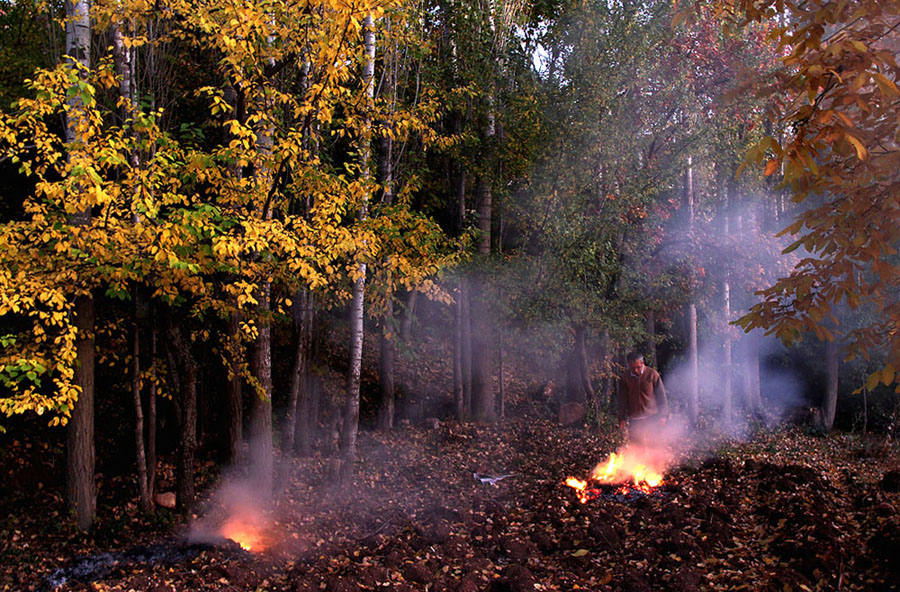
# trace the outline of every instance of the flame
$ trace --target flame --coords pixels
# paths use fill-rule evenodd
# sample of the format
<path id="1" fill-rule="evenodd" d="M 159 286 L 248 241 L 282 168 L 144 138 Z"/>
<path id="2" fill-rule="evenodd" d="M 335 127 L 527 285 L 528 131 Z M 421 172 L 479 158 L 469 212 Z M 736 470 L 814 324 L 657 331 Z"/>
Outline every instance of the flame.
<path id="1" fill-rule="evenodd" d="M 575 489 L 580 502 L 583 504 L 589 500 L 591 496 L 588 489 L 588 482 L 572 477 L 568 477 L 566 481 L 567 485 Z"/>
<path id="2" fill-rule="evenodd" d="M 593 470 L 590 477 L 586 482 L 571 476 L 566 480 L 566 484 L 575 489 L 581 503 L 585 503 L 597 494 L 589 488 L 589 481 L 610 485 L 624 484 L 619 493 L 627 493 L 629 487 L 647 493 L 651 492 L 662 483 L 663 477 L 661 473 L 652 467 L 634 451 L 627 450 L 620 454 L 613 451 L 605 463 L 598 464 Z"/>
<path id="3" fill-rule="evenodd" d="M 265 543 L 257 525 L 252 521 L 240 516 L 233 516 L 226 521 L 222 526 L 219 533 L 224 537 L 233 541 L 240 545 L 244 550 L 256 552 L 265 550 Z"/>

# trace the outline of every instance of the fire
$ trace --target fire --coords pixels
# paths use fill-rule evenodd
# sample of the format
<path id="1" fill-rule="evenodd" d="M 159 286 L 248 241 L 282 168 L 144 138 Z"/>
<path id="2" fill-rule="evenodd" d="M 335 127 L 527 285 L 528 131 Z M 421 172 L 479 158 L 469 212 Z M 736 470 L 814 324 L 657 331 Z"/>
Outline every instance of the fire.
<path id="1" fill-rule="evenodd" d="M 574 477 L 568 477 L 566 481 L 567 485 L 581 491 L 587 488 L 587 481 L 580 480 Z"/>
<path id="2" fill-rule="evenodd" d="M 233 541 L 240 545 L 244 550 L 256 552 L 265 550 L 266 546 L 263 537 L 254 521 L 239 516 L 235 516 L 228 519 L 222 526 L 219 533 L 224 537 Z"/>
<path id="3" fill-rule="evenodd" d="M 605 463 L 600 463 L 593 469 L 590 478 L 586 481 L 571 477 L 566 480 L 566 485 L 574 488 L 581 503 L 585 503 L 597 495 L 598 491 L 590 489 L 589 485 L 591 481 L 601 484 L 610 485 L 623 484 L 622 492 L 626 493 L 629 487 L 648 494 L 662 483 L 662 473 L 650 466 L 649 460 L 640 457 L 645 456 L 626 449 L 622 454 L 613 452 Z"/>

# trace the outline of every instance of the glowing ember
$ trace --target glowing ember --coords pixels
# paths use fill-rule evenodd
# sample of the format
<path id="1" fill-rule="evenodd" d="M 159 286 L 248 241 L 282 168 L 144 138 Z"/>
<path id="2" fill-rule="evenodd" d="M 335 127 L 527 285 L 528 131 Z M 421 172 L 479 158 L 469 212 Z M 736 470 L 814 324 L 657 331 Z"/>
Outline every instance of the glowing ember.
<path id="1" fill-rule="evenodd" d="M 650 493 L 662 483 L 662 473 L 650 467 L 648 461 L 640 458 L 641 455 L 627 450 L 621 454 L 611 453 L 607 462 L 598 464 L 592 472 L 587 482 L 570 476 L 565 483 L 574 489 L 581 503 L 585 503 L 600 494 L 598 490 L 590 488 L 589 484 L 593 482 L 603 485 L 611 485 L 624 484 L 619 493 L 627 493 L 630 488 L 646 493 Z"/>
<path id="2" fill-rule="evenodd" d="M 233 541 L 240 545 L 244 550 L 256 552 L 265 550 L 265 544 L 257 526 L 251 521 L 237 516 L 229 519 L 223 524 L 220 530 L 220 534 L 224 537 Z"/>

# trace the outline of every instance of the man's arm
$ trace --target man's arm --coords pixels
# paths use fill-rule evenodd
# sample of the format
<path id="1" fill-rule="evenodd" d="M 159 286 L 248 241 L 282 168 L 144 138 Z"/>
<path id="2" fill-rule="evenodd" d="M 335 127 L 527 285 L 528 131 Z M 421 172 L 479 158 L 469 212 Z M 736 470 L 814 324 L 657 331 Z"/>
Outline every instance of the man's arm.
<path id="1" fill-rule="evenodd" d="M 664 417 L 668 416 L 668 404 L 666 391 L 661 377 L 657 371 L 656 376 L 656 380 L 654 384 L 654 395 L 657 405 L 659 414 Z"/>

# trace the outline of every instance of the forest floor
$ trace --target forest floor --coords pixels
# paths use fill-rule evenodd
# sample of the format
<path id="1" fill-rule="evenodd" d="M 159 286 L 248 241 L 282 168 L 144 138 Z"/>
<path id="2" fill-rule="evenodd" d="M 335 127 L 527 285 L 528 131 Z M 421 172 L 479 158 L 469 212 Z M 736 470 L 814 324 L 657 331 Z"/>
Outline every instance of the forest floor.
<path id="1" fill-rule="evenodd" d="M 328 480 L 328 458 L 293 459 L 281 465 L 278 494 L 259 526 L 265 550 L 248 552 L 228 541 L 209 539 L 203 544 L 184 542 L 187 526 L 162 509 L 149 521 L 128 498 L 134 488 L 120 482 L 122 502 L 105 511 L 91 535 L 77 535 L 60 516 L 61 495 L 47 487 L 3 496 L 0 508 L 0 590 L 196 591 L 207 590 L 272 592 L 384 590 L 408 591 L 655 590 L 900 590 L 900 494 L 895 479 L 900 457 L 896 442 L 850 435 L 819 436 L 797 429 L 762 430 L 743 442 L 714 438 L 675 455 L 654 493 L 622 499 L 608 496 L 581 503 L 564 481 L 568 475 L 584 477 L 618 445 L 617 437 L 522 416 L 491 426 L 447 422 L 431 427 L 404 425 L 392 433 L 361 432 L 357 484 L 343 489 Z M 210 521 L 228 497 L 209 488 L 205 514 Z M 508 477 L 493 483 L 477 479 L 474 474 Z"/>

